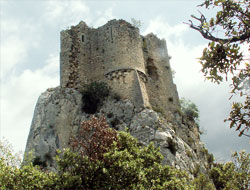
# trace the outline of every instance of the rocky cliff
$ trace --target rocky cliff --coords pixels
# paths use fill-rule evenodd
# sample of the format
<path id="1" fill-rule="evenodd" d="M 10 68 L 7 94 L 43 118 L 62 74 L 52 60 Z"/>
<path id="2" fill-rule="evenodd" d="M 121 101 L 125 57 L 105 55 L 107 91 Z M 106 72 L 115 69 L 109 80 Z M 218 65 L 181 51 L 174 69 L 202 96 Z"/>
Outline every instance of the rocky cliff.
<path id="1" fill-rule="evenodd" d="M 189 172 L 194 175 L 197 170 L 206 172 L 210 165 L 210 157 L 200 139 L 200 135 L 199 128 L 196 123 L 188 120 L 178 112 L 174 113 L 169 112 L 164 115 L 158 111 L 145 108 L 138 109 L 128 100 L 121 100 L 110 96 L 105 99 L 102 105 L 95 114 L 97 117 L 104 115 L 109 123 L 110 127 L 120 130 L 127 128 L 131 134 L 139 140 L 142 144 L 146 145 L 153 140 L 156 146 L 160 147 L 161 152 L 164 156 L 164 163 Z M 79 127 L 81 122 L 89 119 L 92 116 L 82 111 L 82 94 L 78 91 L 73 89 L 57 87 L 53 89 L 49 89 L 39 97 L 35 110 L 25 152 L 33 151 L 36 162 L 45 163 L 47 167 L 52 169 L 54 166 L 53 156 L 54 158 L 57 149 L 68 147 L 69 141 L 71 136 L 77 133 Z"/>

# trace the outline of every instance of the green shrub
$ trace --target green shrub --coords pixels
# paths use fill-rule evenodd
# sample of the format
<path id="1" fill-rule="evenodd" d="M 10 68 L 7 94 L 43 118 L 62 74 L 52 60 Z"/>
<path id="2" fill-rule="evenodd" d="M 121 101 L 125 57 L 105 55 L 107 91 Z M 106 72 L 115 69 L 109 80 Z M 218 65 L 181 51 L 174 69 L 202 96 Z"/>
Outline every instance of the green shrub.
<path id="1" fill-rule="evenodd" d="M 143 190 L 178 189 L 189 189 L 192 187 L 187 184 L 188 178 L 183 172 L 161 164 L 163 158 L 158 149 L 154 147 L 152 143 L 142 148 L 134 137 L 125 132 L 120 132 L 118 133 L 108 128 L 103 118 L 93 118 L 89 121 L 83 122 L 83 127 L 77 138 L 72 145 L 77 147 L 76 151 L 72 151 L 68 149 L 61 153 L 57 158 L 59 169 L 60 179 L 64 189 L 100 189 L 104 190 L 109 189 L 124 190 L 139 189 Z M 111 145 L 111 140 L 114 143 Z M 88 138 L 85 137 L 87 133 Z"/>
<path id="2" fill-rule="evenodd" d="M 201 172 L 200 171 L 200 165 L 196 164 L 195 165 L 195 166 L 193 170 L 191 172 L 195 178 L 198 177 Z"/>
<path id="3" fill-rule="evenodd" d="M 195 141 L 192 137 L 188 137 L 187 142 L 188 145 L 191 146 L 195 143 Z"/>
<path id="4" fill-rule="evenodd" d="M 232 162 L 228 162 L 224 164 L 215 164 L 215 165 L 210 171 L 210 178 L 212 179 L 216 189 L 221 190 L 239 190 L 243 189 L 245 190 L 250 189 L 250 154 L 243 151 L 239 153 L 235 152 L 232 156 L 233 161 Z"/>
<path id="5" fill-rule="evenodd" d="M 214 184 L 211 181 L 208 176 L 207 176 L 203 174 L 199 174 L 192 182 L 193 186 L 194 184 L 194 189 L 197 190 L 215 190 Z"/>
<path id="6" fill-rule="evenodd" d="M 85 113 L 93 114 L 97 112 L 99 108 L 102 104 L 105 98 L 109 95 L 110 91 L 110 90 L 107 84 L 103 82 L 92 82 L 92 83 L 85 85 L 84 89 L 82 92 L 82 100 L 83 104 L 82 109 Z"/>
<path id="7" fill-rule="evenodd" d="M 181 109 L 184 115 L 191 121 L 198 121 L 199 117 L 199 111 L 197 107 L 194 103 L 189 100 L 187 100 L 184 98 L 183 97 L 180 101 L 181 107 Z"/>
<path id="8" fill-rule="evenodd" d="M 214 158 L 213 154 L 208 153 L 207 157 L 208 155 L 207 160 L 210 167 L 211 169 L 211 165 L 212 166 L 214 162 Z"/>
<path id="9" fill-rule="evenodd" d="M 57 177 L 55 173 L 51 173 L 42 171 L 40 167 L 36 166 L 34 166 L 31 162 L 26 165 L 22 166 L 21 165 L 21 160 L 19 156 L 13 154 L 13 150 L 8 143 L 4 142 L 0 142 L 0 189 L 3 190 L 45 190 L 43 189 L 50 190 L 59 189 L 61 188 L 56 188 L 56 185 Z"/>
<path id="10" fill-rule="evenodd" d="M 193 189 L 186 174 L 169 166 L 164 166 L 161 164 L 163 157 L 158 150 L 152 143 L 147 146 L 141 147 L 135 138 L 125 132 L 118 132 L 109 128 L 103 116 L 101 119 L 93 118 L 89 121 L 83 122 L 77 135 L 72 140 L 71 149 L 66 149 L 59 151 L 55 159 L 58 167 L 56 172 L 50 172 L 39 166 L 34 166 L 31 162 L 27 163 L 21 167 L 17 166 L 17 161 L 10 151 L 4 145 L 0 147 L 0 189 L 3 190 L 64 190 L 107 190 L 111 189 L 122 190 L 129 190 L 133 189 L 144 190 L 176 190 Z"/>
<path id="11" fill-rule="evenodd" d="M 200 168 L 198 164 L 193 171 L 195 178 L 194 180 L 190 180 L 185 173 L 166 165 L 161 164 L 163 157 L 160 153 L 158 148 L 155 148 L 152 143 L 147 146 L 140 146 L 137 140 L 125 132 L 118 132 L 109 128 L 103 116 L 101 119 L 94 118 L 83 123 L 79 132 L 71 144 L 72 148 L 59 151 L 56 160 L 58 167 L 56 173 L 47 171 L 39 166 L 35 166 L 30 162 L 20 167 L 20 161 L 11 151 L 9 145 L 0 142 L 0 190 L 7 190 L 78 190 L 82 189 L 87 190 L 106 190 L 110 189 L 123 190 L 129 190 L 133 189 L 144 190 L 209 190 L 213 190 L 215 185 L 217 190 L 233 190 L 250 189 L 250 154 L 243 152 L 233 154 L 233 161 L 223 164 L 215 164 L 209 173 L 210 179 L 206 175 L 200 173 Z M 214 184 L 211 183 L 210 178 Z"/>

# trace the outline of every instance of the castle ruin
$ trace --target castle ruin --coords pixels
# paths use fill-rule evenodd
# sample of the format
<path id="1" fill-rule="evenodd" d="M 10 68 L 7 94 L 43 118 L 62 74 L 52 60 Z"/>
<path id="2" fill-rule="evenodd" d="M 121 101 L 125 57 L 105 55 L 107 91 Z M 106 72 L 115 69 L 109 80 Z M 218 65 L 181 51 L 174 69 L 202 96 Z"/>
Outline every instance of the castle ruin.
<path id="1" fill-rule="evenodd" d="M 129 99 L 136 107 L 151 108 L 165 111 L 170 110 L 175 110 L 179 108 L 179 100 L 176 86 L 173 82 L 167 49 L 165 40 L 161 40 L 153 34 L 149 34 L 145 36 L 140 35 L 139 29 L 133 26 L 129 23 L 123 20 L 111 20 L 106 24 L 96 29 L 89 27 L 82 21 L 79 24 L 61 32 L 60 72 L 60 86 L 68 88 L 82 89 L 84 85 L 94 81 L 102 81 L 107 83 L 112 89 L 116 93 L 123 99 Z"/>
<path id="2" fill-rule="evenodd" d="M 161 40 L 152 34 L 141 36 L 138 29 L 127 22 L 123 20 L 111 20 L 106 24 L 96 29 L 88 27 L 84 22 L 80 22 L 79 24 L 61 32 L 60 72 L 60 87 L 52 88 L 48 89 L 40 95 L 36 105 L 27 142 L 25 153 L 33 152 L 34 159 L 32 164 L 44 166 L 53 171 L 56 170 L 56 163 L 53 158 L 57 155 L 56 150 L 70 147 L 71 140 L 79 131 L 82 122 L 89 120 L 89 113 L 84 112 L 82 108 L 84 103 L 82 99 L 82 91 L 86 84 L 97 81 L 106 82 L 111 88 L 111 90 L 120 96 L 121 100 L 117 101 L 114 97 L 108 98 L 104 101 L 100 109 L 95 112 L 97 116 L 104 115 L 110 127 L 117 130 L 121 130 L 128 129 L 131 135 L 135 137 L 143 145 L 147 145 L 151 142 L 155 142 L 160 149 L 164 157 L 163 164 L 167 164 L 188 171 L 196 171 L 197 165 L 202 171 L 206 171 L 211 166 L 208 161 L 208 155 L 205 150 L 204 145 L 200 140 L 199 126 L 193 121 L 189 121 L 181 114 L 175 114 L 180 108 L 177 90 L 172 78 L 172 74 L 165 40 Z"/>

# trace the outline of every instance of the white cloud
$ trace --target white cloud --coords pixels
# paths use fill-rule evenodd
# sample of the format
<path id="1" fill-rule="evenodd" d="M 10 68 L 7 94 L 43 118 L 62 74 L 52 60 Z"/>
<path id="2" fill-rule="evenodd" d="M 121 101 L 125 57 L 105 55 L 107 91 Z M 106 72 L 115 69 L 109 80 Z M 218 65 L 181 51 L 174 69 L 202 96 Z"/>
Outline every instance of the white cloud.
<path id="1" fill-rule="evenodd" d="M 20 38 L 13 36 L 14 37 L 10 37 L 8 40 L 4 40 L 2 44 L 1 42 L 0 48 L 1 50 L 0 52 L 1 56 L 0 54 L 1 61 L 0 59 L 1 65 L 1 81 L 7 75 L 9 75 L 9 72 L 19 63 L 27 57 L 27 47 L 24 41 L 20 40 Z"/>
<path id="2" fill-rule="evenodd" d="M 59 75 L 59 55 L 56 55 L 50 54 L 48 58 L 45 62 L 47 63 L 40 71 L 40 72 L 49 76 L 58 77 Z"/>
<path id="3" fill-rule="evenodd" d="M 46 8 L 44 16 L 48 22 L 52 24 L 56 23 L 60 25 L 62 27 L 68 27 L 72 25 L 76 25 L 77 24 L 82 20 L 91 26 L 96 27 L 98 27 L 105 24 L 109 20 L 114 18 L 113 12 L 113 8 L 111 7 L 107 9 L 102 10 L 102 11 L 97 10 L 90 11 L 89 7 L 87 5 L 84 1 L 73 1 L 67 0 L 69 1 L 50 1 L 46 4 Z"/>
<path id="4" fill-rule="evenodd" d="M 183 24 L 179 24 L 174 26 L 170 26 L 163 18 L 159 17 L 156 18 L 151 20 L 150 19 L 149 25 L 145 30 L 144 35 L 145 35 L 151 32 L 156 33 L 158 37 L 166 39 L 168 42 L 170 37 L 171 36 L 176 39 L 176 38 L 181 36 L 186 30 L 187 32 L 188 27 L 187 26 Z"/>
<path id="5" fill-rule="evenodd" d="M 67 27 L 79 23 L 80 20 L 89 21 L 90 17 L 90 11 L 88 7 L 85 3 L 84 1 L 69 1 L 71 0 L 65 1 L 55 1 L 51 0 L 47 2 L 45 11 L 44 16 L 47 21 L 48 22 L 52 24 L 58 24 L 64 26 L 62 27 Z"/>
<path id="6" fill-rule="evenodd" d="M 50 55 L 46 62 L 47 64 L 42 68 L 34 71 L 28 70 L 24 70 L 20 75 L 11 77 L 10 80 L 3 84 L 2 88 L 1 101 L 1 132 L 0 136 L 5 136 L 12 143 L 16 150 L 24 150 L 26 141 L 23 140 L 28 138 L 27 137 L 30 128 L 31 120 L 36 102 L 40 94 L 48 88 L 58 86 L 59 84 L 59 70 L 58 66 L 59 58 L 58 56 Z"/>
<path id="7" fill-rule="evenodd" d="M 10 72 L 12 72 L 14 68 L 21 65 L 19 64 L 23 64 L 26 59 L 28 55 L 28 51 L 31 49 L 36 48 L 38 45 L 40 40 L 40 36 L 38 32 L 39 28 L 38 26 L 31 22 L 27 21 L 25 23 L 20 20 L 16 19 L 17 20 L 9 19 L 2 19 L 1 22 L 1 41 L 0 48 L 1 76 L 1 80 L 4 80 L 10 76 Z M 37 34 L 36 35 L 35 39 L 33 34 Z"/>
<path id="8" fill-rule="evenodd" d="M 112 8 L 108 8 L 110 9 L 106 9 L 103 13 L 103 11 L 98 11 L 96 17 L 98 19 L 93 19 L 92 22 L 94 25 L 92 26 L 97 27 L 98 27 L 103 25 L 107 23 L 110 20 L 114 18 L 113 11 L 113 9 Z"/>

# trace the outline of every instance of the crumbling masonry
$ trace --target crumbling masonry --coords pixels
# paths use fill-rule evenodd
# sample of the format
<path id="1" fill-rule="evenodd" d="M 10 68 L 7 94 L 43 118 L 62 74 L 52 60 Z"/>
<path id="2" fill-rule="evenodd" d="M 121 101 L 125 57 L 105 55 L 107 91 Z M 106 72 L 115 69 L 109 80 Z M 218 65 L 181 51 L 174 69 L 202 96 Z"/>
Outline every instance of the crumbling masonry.
<path id="1" fill-rule="evenodd" d="M 61 87 L 70 88 L 74 88 L 80 90 L 86 84 L 95 81 L 104 81 L 111 87 L 113 91 L 122 97 L 122 99 L 129 99 L 137 108 L 146 107 L 160 110 L 164 112 L 171 109 L 171 111 L 179 109 L 179 101 L 176 87 L 172 79 L 172 74 L 165 40 L 160 40 L 153 34 L 149 34 L 145 36 L 140 35 L 139 29 L 133 26 L 129 23 L 123 20 L 111 20 L 106 24 L 96 29 L 88 27 L 82 20 L 79 24 L 61 32 L 60 76 L 60 83 Z"/>

